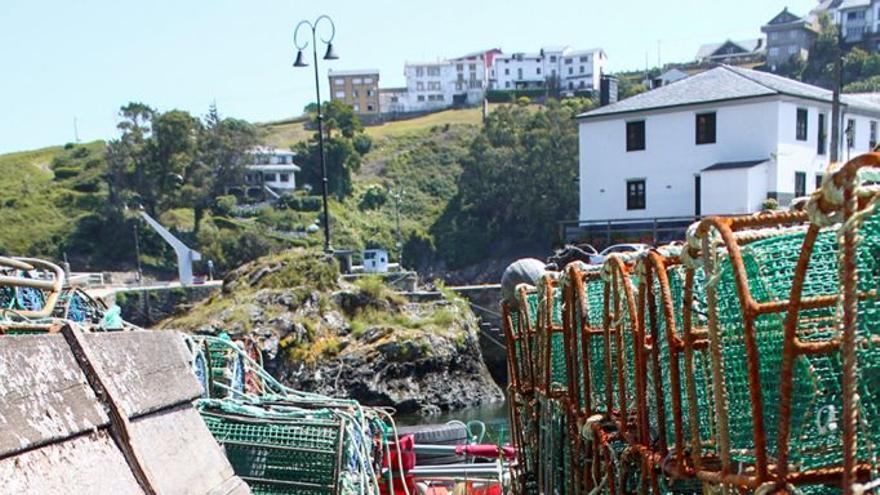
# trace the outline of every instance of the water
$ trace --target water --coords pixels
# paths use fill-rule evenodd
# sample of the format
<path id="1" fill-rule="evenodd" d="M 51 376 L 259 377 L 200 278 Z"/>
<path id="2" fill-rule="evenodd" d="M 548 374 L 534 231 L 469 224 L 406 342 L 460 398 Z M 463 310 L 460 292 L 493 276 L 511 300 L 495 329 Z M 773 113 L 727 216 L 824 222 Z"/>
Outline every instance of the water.
<path id="1" fill-rule="evenodd" d="M 402 415 L 394 418 L 398 425 L 404 426 L 428 424 L 441 424 L 451 421 L 460 421 L 466 424 L 473 421 L 479 421 L 486 425 L 486 434 L 481 443 L 498 444 L 504 444 L 511 443 L 508 416 L 507 401 L 500 401 L 479 406 L 441 413 L 436 415 L 425 416 L 417 415 Z M 472 432 L 479 435 L 479 428 L 473 425 Z"/>

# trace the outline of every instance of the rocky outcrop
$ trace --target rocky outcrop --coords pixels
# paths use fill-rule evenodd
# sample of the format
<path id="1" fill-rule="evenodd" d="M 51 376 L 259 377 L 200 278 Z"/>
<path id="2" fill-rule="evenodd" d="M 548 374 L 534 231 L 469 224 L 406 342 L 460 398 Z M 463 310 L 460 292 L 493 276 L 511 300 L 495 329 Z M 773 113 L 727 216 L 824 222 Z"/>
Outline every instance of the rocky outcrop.
<path id="1" fill-rule="evenodd" d="M 478 405 L 502 399 L 502 393 L 489 374 L 480 352 L 477 320 L 464 301 L 450 294 L 437 301 L 417 303 L 410 302 L 393 292 L 378 279 L 366 278 L 354 284 L 340 283 L 334 264 L 319 253 L 295 250 L 274 257 L 258 260 L 235 271 L 225 280 L 222 292 L 195 306 L 187 313 L 162 322 L 159 327 L 192 331 L 225 332 L 235 335 L 252 335 L 261 344 L 266 368 L 283 382 L 297 389 L 356 399 L 367 405 L 392 405 L 401 413 L 430 413 Z"/>

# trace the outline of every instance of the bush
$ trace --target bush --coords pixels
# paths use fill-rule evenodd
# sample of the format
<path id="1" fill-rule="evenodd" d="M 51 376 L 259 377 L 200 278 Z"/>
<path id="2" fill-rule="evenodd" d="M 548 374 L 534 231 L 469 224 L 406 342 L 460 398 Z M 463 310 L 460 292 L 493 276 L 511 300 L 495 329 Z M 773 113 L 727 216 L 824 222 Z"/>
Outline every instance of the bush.
<path id="1" fill-rule="evenodd" d="M 358 206 L 361 211 L 368 210 L 374 210 L 379 208 L 387 202 L 387 193 L 385 189 L 378 185 L 373 184 L 367 187 L 362 195 Z"/>
<path id="2" fill-rule="evenodd" d="M 321 196 L 302 196 L 284 195 L 277 201 L 277 206 L 282 209 L 288 208 L 299 211 L 320 211 L 323 205 Z"/>
<path id="3" fill-rule="evenodd" d="M 517 98 L 516 103 L 517 105 L 522 106 L 527 106 L 531 103 L 531 99 L 527 96 L 521 96 Z"/>
<path id="4" fill-rule="evenodd" d="M 364 134 L 359 134 L 354 137 L 353 141 L 353 145 L 355 149 L 360 155 L 364 155 L 368 153 L 371 149 L 373 144 L 372 140 L 368 135 Z"/>
<path id="5" fill-rule="evenodd" d="M 215 203 L 213 210 L 217 215 L 224 216 L 229 216 L 237 204 L 237 198 L 233 195 L 224 195 L 216 198 Z"/>
<path id="6" fill-rule="evenodd" d="M 762 205 L 762 209 L 765 210 L 776 210 L 779 208 L 779 204 L 777 200 L 774 198 L 768 198 L 763 201 Z"/>

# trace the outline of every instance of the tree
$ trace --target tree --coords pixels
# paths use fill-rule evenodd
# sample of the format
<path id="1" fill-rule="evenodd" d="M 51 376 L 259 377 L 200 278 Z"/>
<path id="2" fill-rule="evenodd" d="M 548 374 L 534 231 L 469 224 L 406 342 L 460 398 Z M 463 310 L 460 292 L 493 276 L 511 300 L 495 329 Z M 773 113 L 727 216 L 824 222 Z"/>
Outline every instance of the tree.
<path id="1" fill-rule="evenodd" d="M 450 209 L 433 230 L 442 250 L 455 264 L 464 264 L 481 255 L 488 242 L 502 240 L 543 243 L 554 236 L 556 221 L 574 216 L 578 202 L 576 182 L 578 172 L 577 131 L 573 108 L 551 99 L 545 109 L 534 112 L 515 106 L 502 106 L 489 115 L 481 132 L 471 143 L 468 155 L 462 162 L 463 171 L 458 180 L 458 194 L 450 203 Z"/>
<path id="2" fill-rule="evenodd" d="M 359 171 L 363 156 L 370 150 L 372 142 L 365 134 L 361 122 L 351 106 L 339 100 L 334 100 L 323 105 L 324 142 L 328 183 L 328 192 L 341 199 L 351 194 L 353 189 L 351 173 Z M 304 183 L 311 185 L 313 190 L 320 191 L 322 184 L 319 137 L 317 131 L 309 141 L 297 143 L 292 149 L 299 155 L 302 171 L 300 176 Z"/>

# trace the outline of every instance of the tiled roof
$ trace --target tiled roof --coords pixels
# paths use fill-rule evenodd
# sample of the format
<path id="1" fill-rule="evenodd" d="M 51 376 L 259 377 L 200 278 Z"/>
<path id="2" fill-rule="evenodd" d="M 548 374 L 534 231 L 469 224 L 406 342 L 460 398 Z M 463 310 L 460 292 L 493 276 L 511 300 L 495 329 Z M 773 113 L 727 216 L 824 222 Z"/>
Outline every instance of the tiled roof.
<path id="1" fill-rule="evenodd" d="M 672 84 L 655 89 L 579 115 L 578 118 L 589 118 L 620 113 L 624 113 L 737 99 L 776 95 L 783 95 L 832 102 L 832 92 L 822 88 L 772 74 L 733 66 L 722 65 L 710 70 L 689 77 Z M 880 102 L 875 102 L 868 98 L 842 95 L 841 102 L 850 107 L 874 113 L 880 114 Z"/>
<path id="2" fill-rule="evenodd" d="M 739 169 L 750 168 L 769 161 L 765 158 L 763 159 L 745 161 L 723 162 L 716 163 L 701 170 L 703 171 L 713 171 L 724 170 Z"/>
<path id="3" fill-rule="evenodd" d="M 370 75 L 379 74 L 379 69 L 371 69 L 339 70 L 335 70 L 331 69 L 327 71 L 329 76 L 347 76 L 366 75 Z"/>
<path id="4" fill-rule="evenodd" d="M 747 40 L 733 41 L 729 40 L 719 43 L 713 43 L 701 45 L 697 52 L 696 59 L 699 60 L 707 58 L 713 55 L 718 49 L 727 44 L 731 43 L 739 47 L 745 52 L 749 53 L 756 52 L 764 47 L 763 38 L 756 38 Z"/>

